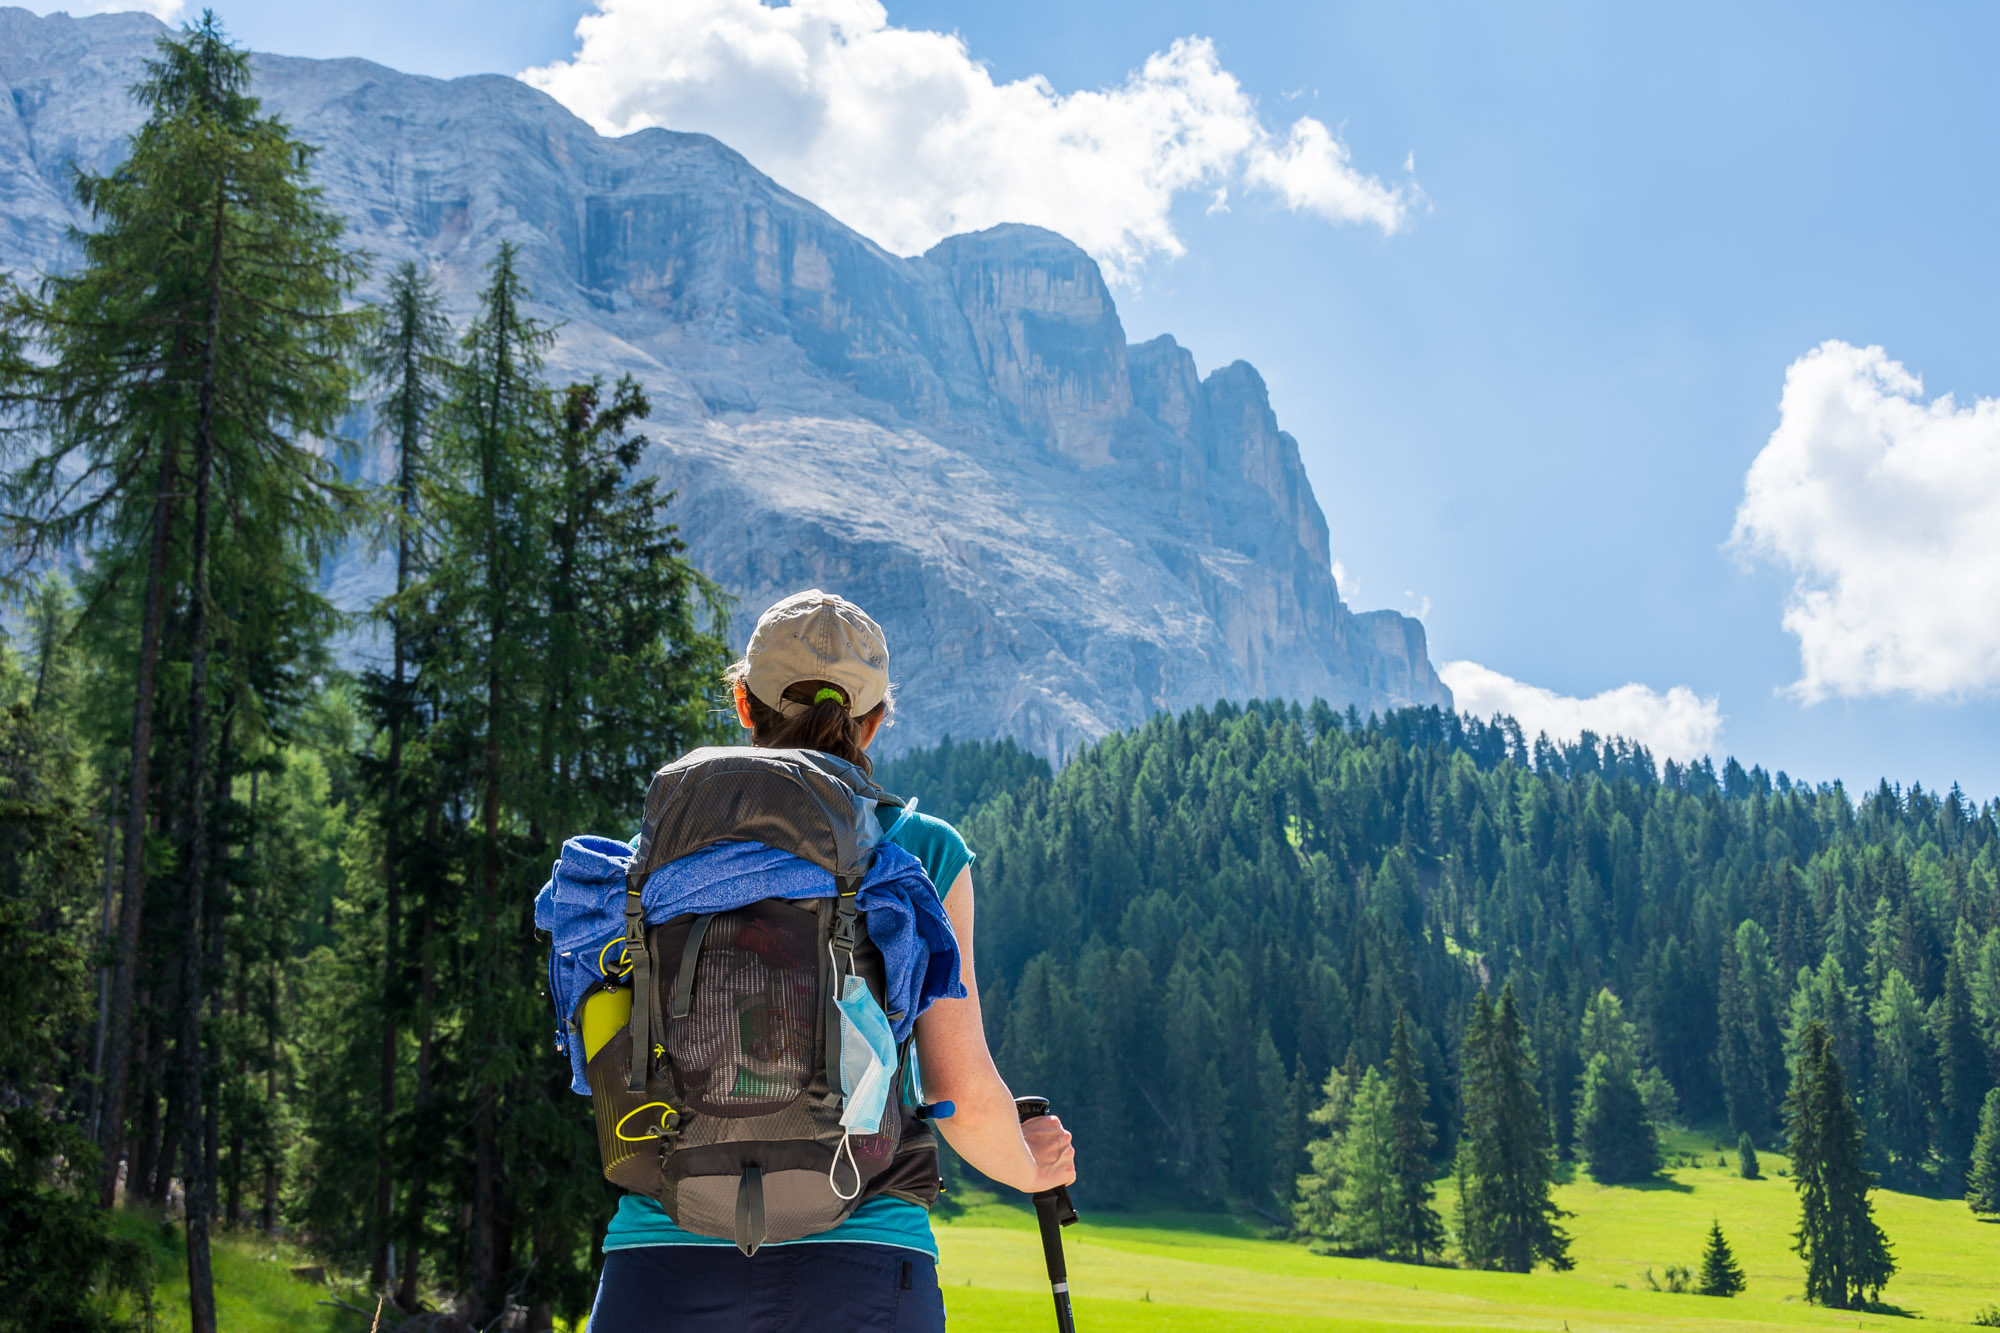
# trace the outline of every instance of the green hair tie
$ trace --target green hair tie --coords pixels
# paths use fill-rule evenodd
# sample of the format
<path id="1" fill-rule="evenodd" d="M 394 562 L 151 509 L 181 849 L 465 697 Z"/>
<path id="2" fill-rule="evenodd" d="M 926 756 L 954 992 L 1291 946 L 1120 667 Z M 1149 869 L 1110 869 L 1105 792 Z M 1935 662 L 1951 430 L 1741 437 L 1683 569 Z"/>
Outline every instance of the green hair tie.
<path id="1" fill-rule="evenodd" d="M 815 706 L 820 703 L 831 700 L 846 707 L 846 699 L 841 690 L 828 686 L 820 689 L 815 695 L 812 702 Z"/>

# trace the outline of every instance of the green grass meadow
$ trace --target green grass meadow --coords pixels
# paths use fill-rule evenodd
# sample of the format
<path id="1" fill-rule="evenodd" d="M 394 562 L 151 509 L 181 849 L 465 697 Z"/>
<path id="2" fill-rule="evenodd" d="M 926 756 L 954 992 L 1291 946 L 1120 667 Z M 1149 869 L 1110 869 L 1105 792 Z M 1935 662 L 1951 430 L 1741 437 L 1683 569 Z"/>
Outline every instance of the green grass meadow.
<path id="1" fill-rule="evenodd" d="M 1827 1311 L 1801 1300 L 1801 1265 L 1789 1247 L 1797 1206 L 1783 1156 L 1764 1155 L 1765 1178 L 1749 1182 L 1736 1175 L 1734 1148 L 1720 1154 L 1706 1136 L 1681 1135 L 1668 1145 L 1678 1158 L 1693 1153 L 1697 1164 L 1674 1166 L 1656 1185 L 1606 1188 L 1581 1179 L 1562 1186 L 1558 1200 L 1570 1213 L 1574 1272 L 1512 1275 L 1319 1256 L 1296 1244 L 1264 1239 L 1256 1227 L 1213 1215 L 1091 1213 L 1065 1233 L 1079 1326 L 1083 1333 L 1347 1333 L 1424 1329 L 1621 1333 L 1625 1330 L 1743 1331 L 1784 1327 L 1969 1329 L 1973 1312 L 2000 1299 L 2000 1225 L 1978 1221 L 1961 1202 L 1878 1192 L 1875 1205 L 1900 1267 L 1883 1300 L 1901 1313 Z M 1033 1215 L 1023 1207 L 986 1203 L 939 1222 L 941 1270 L 953 1333 L 1020 1333 L 1054 1326 Z M 322 1303 L 338 1293 L 290 1274 L 307 1257 L 251 1237 L 230 1234 L 215 1249 L 223 1333 L 365 1333 L 369 1320 Z M 1749 1280 L 1746 1294 L 1729 1300 L 1650 1290 L 1645 1269 L 1662 1279 L 1669 1264 L 1697 1266 L 1711 1217 L 1719 1219 Z M 187 1320 L 178 1243 L 155 1223 L 128 1214 L 119 1224 L 126 1234 L 148 1238 L 156 1252 L 158 1328 L 169 1333 Z"/>
<path id="2" fill-rule="evenodd" d="M 1571 1213 L 1573 1273 L 1513 1275 L 1325 1257 L 1212 1217 L 1090 1215 L 1065 1234 L 1079 1327 L 1089 1333 L 1200 1330 L 1222 1333 L 1350 1333 L 1411 1329 L 1620 1331 L 1625 1330 L 1748 1330 L 1785 1327 L 1961 1329 L 1979 1308 L 2000 1300 L 2000 1225 L 1976 1220 L 1962 1202 L 1877 1193 L 1877 1216 L 1890 1238 L 1900 1268 L 1882 1298 L 1907 1316 L 1822 1310 L 1801 1300 L 1802 1266 L 1790 1249 L 1797 1204 L 1783 1157 L 1766 1153 L 1760 1181 L 1737 1176 L 1734 1149 L 1719 1155 L 1709 1139 L 1687 1135 L 1668 1145 L 1677 1153 L 1699 1150 L 1699 1165 L 1676 1167 L 1654 1186 L 1606 1188 L 1582 1179 L 1561 1187 L 1559 1203 Z M 1015 1333 L 1054 1325 L 1031 1213 L 989 1205 L 938 1226 L 952 1333 Z M 1652 1291 L 1643 1277 L 1648 1267 L 1663 1281 L 1669 1263 L 1697 1267 L 1711 1217 L 1720 1220 L 1749 1282 L 1746 1293 L 1732 1300 Z"/>

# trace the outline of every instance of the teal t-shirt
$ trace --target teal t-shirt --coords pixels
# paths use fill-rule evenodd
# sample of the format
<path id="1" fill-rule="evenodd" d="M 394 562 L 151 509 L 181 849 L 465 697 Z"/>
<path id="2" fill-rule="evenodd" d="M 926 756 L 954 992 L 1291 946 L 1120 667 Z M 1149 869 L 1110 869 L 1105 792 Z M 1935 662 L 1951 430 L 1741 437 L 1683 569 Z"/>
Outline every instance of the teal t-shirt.
<path id="1" fill-rule="evenodd" d="M 827 1231 L 782 1244 L 828 1242 L 881 1244 L 916 1250 L 936 1260 L 938 1252 L 926 1208 L 906 1200 L 880 1195 L 865 1200 L 848 1219 Z M 918 859 L 942 899 L 975 857 L 957 831 L 948 822 L 914 811 L 891 830 L 888 839 Z M 677 1226 L 657 1200 L 641 1194 L 624 1195 L 607 1229 L 602 1249 L 608 1251 L 660 1245 L 699 1245 L 732 1246 L 734 1241 L 687 1232 Z"/>

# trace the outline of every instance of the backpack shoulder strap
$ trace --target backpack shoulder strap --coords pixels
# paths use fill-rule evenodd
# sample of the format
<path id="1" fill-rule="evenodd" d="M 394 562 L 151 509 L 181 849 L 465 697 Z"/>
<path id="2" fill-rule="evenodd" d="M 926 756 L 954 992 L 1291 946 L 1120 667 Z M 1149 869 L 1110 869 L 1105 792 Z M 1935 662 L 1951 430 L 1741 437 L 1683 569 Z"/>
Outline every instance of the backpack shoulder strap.
<path id="1" fill-rule="evenodd" d="M 628 1092 L 643 1093 L 650 1068 L 652 1039 L 651 1026 L 652 958 L 645 939 L 642 898 L 643 878 L 627 877 L 625 913 L 625 949 L 632 966 L 634 1001 L 628 1026 L 632 1045 L 627 1086 Z"/>

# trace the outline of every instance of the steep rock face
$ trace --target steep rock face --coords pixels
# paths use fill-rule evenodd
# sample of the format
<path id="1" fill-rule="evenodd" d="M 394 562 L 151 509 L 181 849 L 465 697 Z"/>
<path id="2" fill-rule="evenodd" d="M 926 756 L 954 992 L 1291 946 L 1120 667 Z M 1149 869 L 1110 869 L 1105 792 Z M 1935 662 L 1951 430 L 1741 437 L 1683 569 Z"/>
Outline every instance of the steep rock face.
<path id="1" fill-rule="evenodd" d="M 924 256 L 944 272 L 977 348 L 979 368 L 1013 424 L 1030 439 L 1046 443 L 1056 455 L 1088 468 L 1110 463 L 1112 439 L 1133 406 L 1122 324 L 1096 264 L 1072 242 L 1041 228 L 1006 224 L 980 233 L 946 238 Z"/>
<path id="2" fill-rule="evenodd" d="M 656 130 L 605 140 L 535 89 L 497 75 L 446 81 L 403 75 L 366 62 L 257 58 L 258 93 L 320 149 L 315 174 L 381 272 L 409 257 L 431 268 L 457 312 L 467 311 L 497 242 L 516 241 L 544 315 L 564 322 L 550 367 L 556 375 L 635 374 L 654 400 L 648 463 L 680 491 L 674 511 L 697 559 L 737 597 L 736 643 L 774 597 L 813 584 L 841 591 L 874 610 L 887 629 L 902 697 L 893 744 L 1011 734 L 1051 757 L 1159 709 L 1260 695 L 1318 696 L 1367 709 L 1450 700 L 1427 659 L 1421 624 L 1389 612 L 1351 614 L 1331 578 L 1328 533 L 1291 437 L 1277 427 L 1261 377 L 1241 361 L 1200 378 L 1191 355 L 1166 336 L 1132 348 L 1096 264 L 1060 235 L 1017 225 L 947 239 L 920 258 L 895 257 L 778 186 L 712 138 Z M 76 20 L 0 11 L 0 202 L 0 266 L 19 274 L 68 262 L 64 228 L 82 223 L 67 185 L 71 161 L 97 171 L 115 162 L 139 114 L 126 95 L 162 26 L 138 14 Z M 362 603 L 386 578 L 357 551 L 335 574 L 342 596 Z"/>

